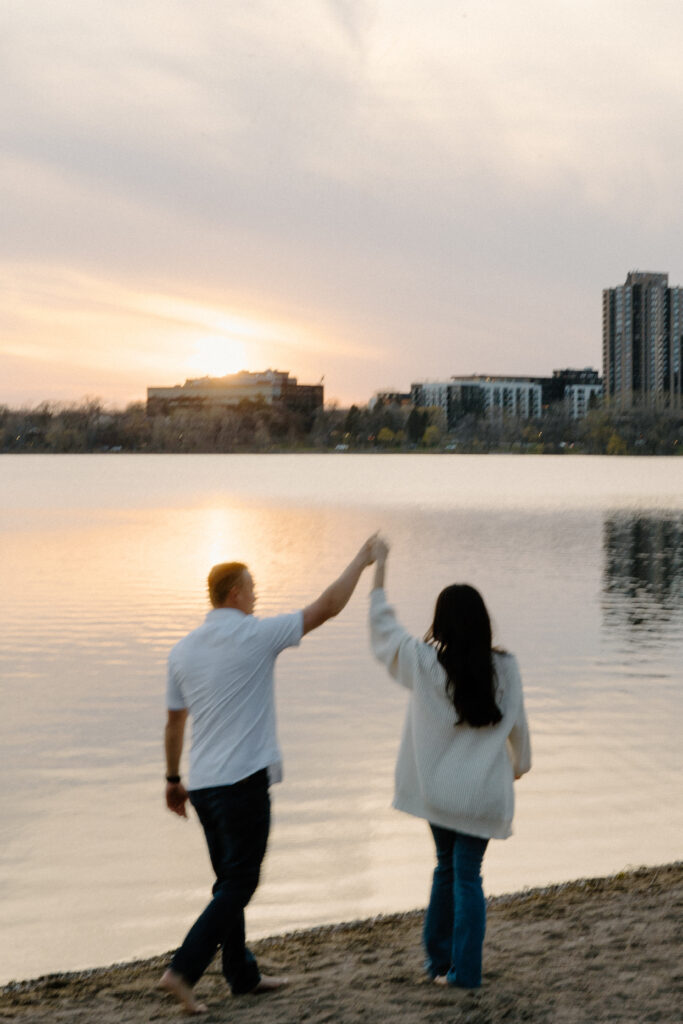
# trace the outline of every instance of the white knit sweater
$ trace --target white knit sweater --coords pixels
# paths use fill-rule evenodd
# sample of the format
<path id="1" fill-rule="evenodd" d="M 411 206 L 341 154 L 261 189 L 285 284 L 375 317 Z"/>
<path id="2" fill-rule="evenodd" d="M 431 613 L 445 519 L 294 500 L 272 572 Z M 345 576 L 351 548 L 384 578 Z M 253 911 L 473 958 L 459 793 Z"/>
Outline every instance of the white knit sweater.
<path id="1" fill-rule="evenodd" d="M 454 725 L 456 714 L 453 704 L 446 693 L 446 673 L 438 661 L 434 647 L 412 636 L 399 624 L 383 590 L 377 588 L 371 592 L 370 623 L 372 651 L 397 681 L 411 691 L 395 772 L 394 807 L 443 827 L 483 838 L 505 838 L 511 834 L 514 805 L 513 777 L 528 772 L 531 764 L 529 733 L 524 708 L 520 675 L 514 655 L 493 653 L 496 676 L 496 700 L 503 717 L 499 724 L 478 728 L 464 724 Z"/>

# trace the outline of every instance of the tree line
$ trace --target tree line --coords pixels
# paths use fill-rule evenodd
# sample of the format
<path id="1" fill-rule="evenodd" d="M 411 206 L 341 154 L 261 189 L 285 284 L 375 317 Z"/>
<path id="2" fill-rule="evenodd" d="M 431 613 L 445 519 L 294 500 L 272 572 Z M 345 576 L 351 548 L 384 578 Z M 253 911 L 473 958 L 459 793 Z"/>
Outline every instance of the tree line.
<path id="1" fill-rule="evenodd" d="M 679 454 L 683 445 L 683 414 L 679 411 L 637 409 L 625 412 L 605 407 L 592 408 L 583 419 L 573 420 L 560 402 L 533 421 L 505 415 L 493 419 L 468 413 L 449 429 L 443 410 L 436 407 L 420 409 L 379 401 L 369 406 L 328 407 L 311 416 L 279 404 L 246 401 L 232 407 L 197 409 L 186 408 L 148 416 L 144 403 L 134 403 L 121 410 L 109 410 L 97 399 L 74 405 L 41 404 L 33 408 L 15 409 L 0 406 L 0 452 L 78 453 L 112 451 L 163 453 L 215 453 L 313 450 L 322 451 L 426 451 L 621 454 Z"/>

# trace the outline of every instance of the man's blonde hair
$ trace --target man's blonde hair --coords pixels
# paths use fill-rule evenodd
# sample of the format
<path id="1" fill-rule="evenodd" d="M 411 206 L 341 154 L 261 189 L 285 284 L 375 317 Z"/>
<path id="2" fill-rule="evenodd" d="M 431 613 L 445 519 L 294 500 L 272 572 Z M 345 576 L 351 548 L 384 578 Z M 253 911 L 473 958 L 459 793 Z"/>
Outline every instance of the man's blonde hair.
<path id="1" fill-rule="evenodd" d="M 216 564 L 211 570 L 208 576 L 208 588 L 210 600 L 214 608 L 223 606 L 232 588 L 239 582 L 242 575 L 248 568 L 245 564 L 238 562 Z"/>

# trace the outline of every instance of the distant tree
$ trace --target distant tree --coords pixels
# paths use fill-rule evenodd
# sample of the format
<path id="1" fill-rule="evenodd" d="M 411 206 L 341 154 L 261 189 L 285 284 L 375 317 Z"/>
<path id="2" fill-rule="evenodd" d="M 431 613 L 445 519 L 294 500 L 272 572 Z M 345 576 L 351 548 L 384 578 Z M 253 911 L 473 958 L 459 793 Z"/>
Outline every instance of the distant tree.
<path id="1" fill-rule="evenodd" d="M 478 417 L 473 413 L 467 413 L 459 419 L 451 432 L 451 436 L 459 449 L 468 450 L 477 434 L 478 428 Z"/>
<path id="2" fill-rule="evenodd" d="M 338 443 L 343 431 L 343 424 L 346 414 L 334 404 L 325 409 L 321 408 L 317 410 L 311 430 L 310 438 L 313 444 L 325 447 L 333 447 Z"/>
<path id="3" fill-rule="evenodd" d="M 623 455 L 627 453 L 627 444 L 623 437 L 613 431 L 608 440 L 606 448 L 606 454 L 611 455 Z"/>
<path id="4" fill-rule="evenodd" d="M 422 442 L 425 447 L 435 447 L 438 445 L 441 438 L 441 434 L 437 426 L 430 424 L 425 430 L 422 438 Z"/>
<path id="5" fill-rule="evenodd" d="M 344 433 L 348 433 L 355 438 L 359 431 L 361 424 L 362 418 L 360 410 L 356 405 L 352 405 L 347 412 L 343 427 Z"/>
<path id="6" fill-rule="evenodd" d="M 608 410 L 602 408 L 598 408 L 588 412 L 578 427 L 579 436 L 588 453 L 600 454 L 606 452 L 608 442 L 613 431 Z"/>
<path id="7" fill-rule="evenodd" d="M 84 452 L 120 448 L 126 451 L 197 452 L 268 451 L 299 448 L 304 445 L 327 449 L 342 443 L 361 449 L 376 445 L 385 448 L 419 444 L 433 450 L 448 436 L 459 451 L 559 451 L 569 442 L 575 450 L 593 453 L 674 454 L 683 451 L 683 414 L 682 410 L 637 408 L 625 411 L 603 406 L 591 409 L 582 420 L 572 420 L 560 402 L 542 417 L 530 421 L 507 415 L 479 416 L 474 412 L 464 413 L 447 436 L 445 412 L 438 407 L 406 409 L 394 403 L 377 402 L 373 408 L 355 405 L 344 411 L 334 405 L 319 409 L 313 417 L 284 405 L 249 402 L 227 408 L 180 408 L 166 414 L 148 415 L 144 403 L 134 403 L 122 411 L 106 409 L 98 398 L 88 398 L 79 404 L 61 405 L 42 403 L 34 408 L 13 409 L 0 405 L 0 450 L 4 452 Z"/>
<path id="8" fill-rule="evenodd" d="M 538 431 L 542 431 L 543 439 L 546 445 L 559 449 L 562 444 L 570 444 L 575 441 L 577 422 L 573 419 L 569 410 L 563 402 L 552 403 L 542 418 L 535 418 L 530 424 L 536 431 L 538 437 Z"/>
<path id="9" fill-rule="evenodd" d="M 446 412 L 441 406 L 432 406 L 427 409 L 429 425 L 435 428 L 438 433 L 439 441 L 446 433 L 448 428 Z"/>
<path id="10" fill-rule="evenodd" d="M 145 405 L 141 402 L 131 404 L 118 416 L 119 443 L 124 450 L 131 451 L 141 451 L 149 448 L 151 437 L 151 422 L 146 413 Z"/>
<path id="11" fill-rule="evenodd" d="M 421 440 L 423 436 L 429 421 L 429 417 L 426 410 L 413 407 L 409 413 L 406 424 L 406 431 L 408 439 L 413 443 L 417 443 Z"/>

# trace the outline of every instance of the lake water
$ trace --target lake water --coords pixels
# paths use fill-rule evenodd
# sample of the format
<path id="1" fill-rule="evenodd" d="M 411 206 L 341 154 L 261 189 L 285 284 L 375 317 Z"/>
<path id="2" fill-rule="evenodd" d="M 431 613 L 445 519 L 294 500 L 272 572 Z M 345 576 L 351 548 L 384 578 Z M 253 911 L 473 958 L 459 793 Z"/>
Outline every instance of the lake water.
<path id="1" fill-rule="evenodd" d="M 1 634 L 3 796 L 0 823 L 0 981 L 156 954 L 175 946 L 207 899 L 212 879 L 200 827 L 165 811 L 161 738 L 164 716 L 165 659 L 170 646 L 205 617 L 205 575 L 214 562 L 238 558 L 248 563 L 257 582 L 259 615 L 295 609 L 310 601 L 341 570 L 366 536 L 380 527 L 393 543 L 387 589 L 406 626 L 420 635 L 428 628 L 436 593 L 449 582 L 472 581 L 486 597 L 499 642 L 516 652 L 522 669 L 534 754 L 534 770 L 518 784 L 514 837 L 490 845 L 485 864 L 485 890 L 494 893 L 678 859 L 683 849 L 680 796 L 683 635 L 683 459 L 392 455 L 178 456 L 5 456 L 0 459 Z M 433 862 L 426 824 L 391 810 L 392 774 L 406 696 L 370 658 L 365 635 L 369 573 L 343 614 L 278 659 L 277 692 L 286 781 L 274 789 L 274 824 L 263 880 L 247 915 L 250 936 L 424 905 Z"/>

